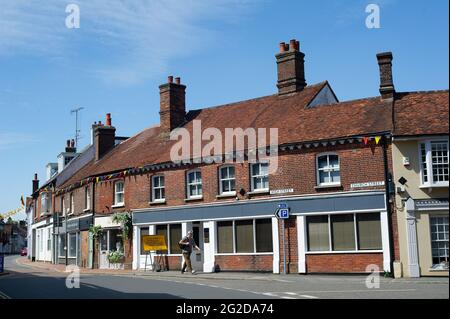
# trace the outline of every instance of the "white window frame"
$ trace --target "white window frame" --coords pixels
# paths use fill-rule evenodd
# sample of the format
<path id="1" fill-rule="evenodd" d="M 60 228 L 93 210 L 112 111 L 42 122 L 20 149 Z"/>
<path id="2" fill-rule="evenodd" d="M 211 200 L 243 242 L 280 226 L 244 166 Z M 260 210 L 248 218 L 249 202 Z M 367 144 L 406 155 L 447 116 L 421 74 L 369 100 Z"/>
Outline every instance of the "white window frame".
<path id="1" fill-rule="evenodd" d="M 215 255 L 269 255 L 273 255 L 274 248 L 272 245 L 272 252 L 257 252 L 256 241 L 256 220 L 265 219 L 270 219 L 270 217 L 265 217 L 267 218 L 247 218 L 231 220 L 232 223 L 232 232 L 233 248 L 233 252 L 227 253 L 219 253 L 218 250 L 218 237 L 219 235 L 217 230 L 218 224 L 218 222 L 229 222 L 230 220 L 218 220 L 215 224 L 216 229 L 215 230 L 216 235 L 215 236 L 215 240 L 216 244 L 214 249 Z M 236 230 L 235 225 L 236 221 L 242 221 L 248 220 L 252 220 L 253 224 L 253 244 L 254 248 L 253 252 L 248 253 L 242 253 L 236 252 Z M 274 235 L 272 232 L 272 236 Z"/>
<path id="2" fill-rule="evenodd" d="M 432 143 L 438 143 L 447 144 L 447 160 L 449 160 L 449 140 L 444 138 L 445 139 L 438 139 L 426 140 L 420 141 L 418 146 L 420 167 L 420 187 L 449 187 L 449 181 L 442 181 L 436 182 L 434 181 L 432 161 L 432 146 L 431 148 Z M 425 145 L 426 159 L 426 168 L 428 181 L 424 183 L 424 173 L 423 166 L 424 162 L 422 160 L 422 145 Z"/>
<path id="3" fill-rule="evenodd" d="M 325 153 L 321 153 L 316 155 L 316 172 L 317 186 L 341 186 L 341 178 L 340 161 L 340 157 L 337 153 L 331 152 L 327 152 Z M 339 177 L 340 181 L 339 182 L 335 182 L 321 183 L 320 178 L 320 171 L 324 171 L 328 173 L 331 181 L 331 172 L 335 172 L 335 171 L 339 172 Z M 331 169 L 330 166 L 329 156 L 337 156 L 338 160 L 338 169 Z M 323 169 L 319 169 L 319 158 L 323 157 L 326 156 L 327 158 L 327 167 Z"/>
<path id="4" fill-rule="evenodd" d="M 220 195 L 236 195 L 236 170 L 234 165 L 224 165 L 219 168 L 219 189 Z M 222 182 L 225 181 L 229 182 L 233 181 L 234 179 L 235 185 L 235 189 L 234 191 L 230 191 L 224 192 L 223 190 L 223 186 Z M 228 169 L 233 167 L 234 171 L 234 177 L 232 178 L 224 178 L 221 170 Z"/>
<path id="5" fill-rule="evenodd" d="M 66 216 L 67 213 L 66 208 L 65 198 L 64 195 L 61 199 L 61 203 L 62 215 L 65 216 Z"/>
<path id="6" fill-rule="evenodd" d="M 42 193 L 41 194 L 41 216 L 47 213 L 50 213 L 51 211 L 51 203 L 52 197 L 50 192 L 44 192 Z"/>
<path id="7" fill-rule="evenodd" d="M 125 202 L 125 193 L 124 182 L 123 180 L 119 180 L 114 183 L 114 205 L 111 207 L 119 207 L 124 206 Z M 118 194 L 122 194 L 122 202 L 118 202 L 117 200 Z M 122 184 L 122 191 L 118 191 L 117 189 L 117 185 L 119 184 Z"/>
<path id="8" fill-rule="evenodd" d="M 269 165 L 269 163 L 263 162 L 259 162 L 257 163 L 253 163 L 250 165 L 251 187 L 251 191 L 254 192 L 267 192 L 270 190 L 270 186 L 269 173 L 266 174 L 268 175 L 261 175 L 261 173 L 259 175 L 254 175 L 253 172 L 253 167 L 257 165 Z M 268 183 L 268 187 L 266 188 L 255 189 L 255 184 L 254 179 L 257 178 L 262 178 L 264 177 L 267 176 Z M 261 168 L 260 167 L 260 172 L 261 172 Z"/>
<path id="9" fill-rule="evenodd" d="M 91 187 L 87 186 L 85 188 L 85 211 L 87 211 L 91 209 L 91 199 L 90 188 Z"/>
<path id="10" fill-rule="evenodd" d="M 434 264 L 433 262 L 433 258 L 436 256 L 433 256 L 433 248 L 432 246 L 433 242 L 443 242 L 447 241 L 448 243 L 449 239 L 448 238 L 442 240 L 438 238 L 439 239 L 433 240 L 432 237 L 431 225 L 432 226 L 431 220 L 435 218 L 443 218 L 447 217 L 448 219 L 448 216 L 444 215 L 433 215 L 429 216 L 430 231 L 430 235 L 431 252 L 431 260 L 432 268 L 437 266 L 441 264 Z M 447 258 L 447 264 L 449 261 L 449 256 L 442 256 Z M 435 234 L 444 233 L 445 233 L 445 229 L 444 232 L 439 232 L 439 231 Z M 444 226 L 444 224 L 438 224 L 436 225 L 440 225 Z M 441 269 L 444 270 L 449 270 L 447 269 Z"/>
<path id="11" fill-rule="evenodd" d="M 199 199 L 203 198 L 203 186 L 202 181 L 203 183 L 201 171 L 200 169 L 193 169 L 195 170 L 191 170 L 186 173 L 186 190 L 187 198 L 190 199 Z M 200 185 L 202 190 L 201 194 L 199 195 L 191 195 L 190 191 L 190 187 L 191 185 L 195 185 L 196 186 Z M 198 183 L 189 183 L 189 178 L 190 174 L 195 174 L 198 173 L 200 174 L 200 182 Z"/>
<path id="12" fill-rule="evenodd" d="M 333 254 L 356 253 L 383 253 L 383 241 L 380 249 L 363 249 L 365 250 L 359 248 L 358 238 L 357 215 L 362 214 L 372 214 L 376 213 L 379 214 L 380 220 L 380 230 L 383 234 L 383 226 L 381 221 L 382 217 L 381 212 L 377 211 L 369 211 L 367 212 L 351 212 L 347 213 L 325 214 L 311 214 L 305 215 L 306 217 L 311 216 L 326 215 L 328 216 L 328 220 L 329 250 L 321 251 L 309 251 L 309 237 L 307 233 L 305 220 L 305 240 L 306 254 Z M 354 230 L 355 250 L 333 250 L 332 232 L 331 223 L 331 216 L 340 215 L 349 215 L 353 215 Z"/>
<path id="13" fill-rule="evenodd" d="M 160 174 L 158 175 L 156 175 L 152 176 L 152 181 L 151 179 L 152 185 L 152 194 L 151 201 L 154 202 L 165 202 L 165 176 Z M 156 192 L 154 191 L 157 189 L 164 189 L 164 197 L 162 198 L 157 199 L 155 195 Z M 156 187 L 155 181 L 156 180 L 154 179 L 161 178 L 164 180 L 164 186 L 160 186 Z M 158 184 L 161 185 L 161 183 Z"/>
<path id="14" fill-rule="evenodd" d="M 73 215 L 74 213 L 74 197 L 73 193 L 70 193 L 69 200 L 69 212 L 68 216 Z"/>

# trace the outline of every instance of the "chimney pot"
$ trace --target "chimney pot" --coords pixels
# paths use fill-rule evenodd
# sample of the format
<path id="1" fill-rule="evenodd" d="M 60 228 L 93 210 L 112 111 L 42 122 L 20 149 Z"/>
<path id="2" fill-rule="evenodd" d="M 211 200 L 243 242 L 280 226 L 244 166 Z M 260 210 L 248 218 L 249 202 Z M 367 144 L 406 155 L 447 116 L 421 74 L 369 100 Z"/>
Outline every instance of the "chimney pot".
<path id="1" fill-rule="evenodd" d="M 173 76 L 168 76 L 168 83 L 173 83 Z"/>
<path id="2" fill-rule="evenodd" d="M 70 147 L 73 148 L 75 147 L 75 142 L 73 138 L 70 143 Z"/>
<path id="3" fill-rule="evenodd" d="M 38 175 L 36 172 L 34 175 L 34 180 L 38 180 Z"/>
<path id="4" fill-rule="evenodd" d="M 180 77 L 176 77 L 175 80 L 175 84 L 180 85 L 181 82 L 181 78 Z"/>
<path id="5" fill-rule="evenodd" d="M 289 46 L 292 51 L 296 51 L 296 41 L 297 40 L 294 39 L 290 40 L 290 42 Z"/>
<path id="6" fill-rule="evenodd" d="M 299 51 L 300 51 L 300 46 L 299 41 L 296 41 L 296 50 Z"/>
<path id="7" fill-rule="evenodd" d="M 286 47 L 285 46 L 285 42 L 281 42 L 279 46 L 280 48 L 280 53 L 286 52 L 285 51 Z"/>
<path id="8" fill-rule="evenodd" d="M 108 113 L 106 115 L 106 124 L 107 126 L 111 126 L 112 122 L 111 115 L 112 114 Z"/>
<path id="9" fill-rule="evenodd" d="M 70 147 L 70 140 L 67 140 L 66 142 L 66 146 L 69 147 Z"/>

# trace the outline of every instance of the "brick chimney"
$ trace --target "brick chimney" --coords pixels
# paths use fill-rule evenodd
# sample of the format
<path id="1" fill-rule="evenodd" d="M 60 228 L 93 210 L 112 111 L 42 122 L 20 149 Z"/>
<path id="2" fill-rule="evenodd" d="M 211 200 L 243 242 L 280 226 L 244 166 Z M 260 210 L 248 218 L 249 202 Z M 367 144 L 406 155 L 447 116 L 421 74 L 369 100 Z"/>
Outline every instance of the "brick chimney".
<path id="1" fill-rule="evenodd" d="M 280 52 L 276 55 L 278 74 L 278 79 L 277 86 L 279 95 L 287 94 L 302 91 L 307 84 L 305 79 L 304 64 L 305 53 L 300 52 L 299 45 L 299 41 L 292 39 L 289 44 L 283 43 L 285 42 L 280 43 Z"/>
<path id="2" fill-rule="evenodd" d="M 94 136 L 95 156 L 95 160 L 99 160 L 109 151 L 115 146 L 115 133 L 116 129 L 112 126 L 112 122 L 110 112 L 106 116 L 106 125 L 102 124 L 100 120 L 98 124 L 93 124 Z"/>
<path id="3" fill-rule="evenodd" d="M 391 52 L 385 52 L 377 54 L 377 58 L 380 72 L 380 92 L 382 99 L 393 99 L 395 94 L 395 89 L 393 81 L 392 68 L 392 64 L 393 56 Z"/>
<path id="4" fill-rule="evenodd" d="M 35 173 L 34 176 L 34 178 L 32 182 L 32 193 L 34 194 L 39 188 L 39 182 L 37 173 Z"/>
<path id="5" fill-rule="evenodd" d="M 160 122 L 161 134 L 165 135 L 170 133 L 174 129 L 178 127 L 184 123 L 185 119 L 186 112 L 185 101 L 185 92 L 186 86 L 181 84 L 181 81 L 179 77 L 175 78 L 175 84 L 173 81 L 173 76 L 168 76 L 168 83 L 159 86 L 160 92 Z"/>

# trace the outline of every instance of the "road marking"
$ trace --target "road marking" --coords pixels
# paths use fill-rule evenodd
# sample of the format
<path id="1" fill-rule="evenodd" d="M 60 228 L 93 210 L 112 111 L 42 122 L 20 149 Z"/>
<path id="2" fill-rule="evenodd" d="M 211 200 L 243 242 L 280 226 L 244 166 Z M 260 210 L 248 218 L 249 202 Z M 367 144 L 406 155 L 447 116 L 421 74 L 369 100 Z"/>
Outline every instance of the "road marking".
<path id="1" fill-rule="evenodd" d="M 0 299 L 13 299 L 4 293 L 0 291 Z"/>
<path id="2" fill-rule="evenodd" d="M 318 299 L 318 297 L 309 295 L 300 295 L 300 297 L 302 297 L 310 299 Z"/>

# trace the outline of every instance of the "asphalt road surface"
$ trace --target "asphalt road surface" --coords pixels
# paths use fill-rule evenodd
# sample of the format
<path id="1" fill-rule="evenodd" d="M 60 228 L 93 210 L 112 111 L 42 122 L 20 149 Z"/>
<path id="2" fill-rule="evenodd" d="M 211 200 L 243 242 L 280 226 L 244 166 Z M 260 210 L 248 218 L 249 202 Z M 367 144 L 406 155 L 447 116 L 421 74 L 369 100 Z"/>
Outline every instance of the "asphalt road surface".
<path id="1" fill-rule="evenodd" d="M 379 289 L 368 289 L 365 283 L 367 277 L 361 276 L 290 275 L 284 276 L 261 275 L 255 276 L 249 275 L 247 280 L 233 280 L 232 274 L 229 278 L 199 278 L 194 275 L 188 275 L 181 277 L 167 278 L 163 276 L 125 275 L 100 274 L 100 275 L 82 274 L 80 280 L 80 288 L 67 289 L 66 282 L 67 274 L 55 272 L 17 264 L 17 256 L 7 256 L 5 260 L 5 268 L 9 274 L 0 276 L 0 299 L 42 298 L 73 299 L 81 298 L 86 299 L 181 299 L 271 299 L 275 298 L 290 299 L 443 299 L 449 299 L 449 278 L 389 279 L 381 278 Z"/>

